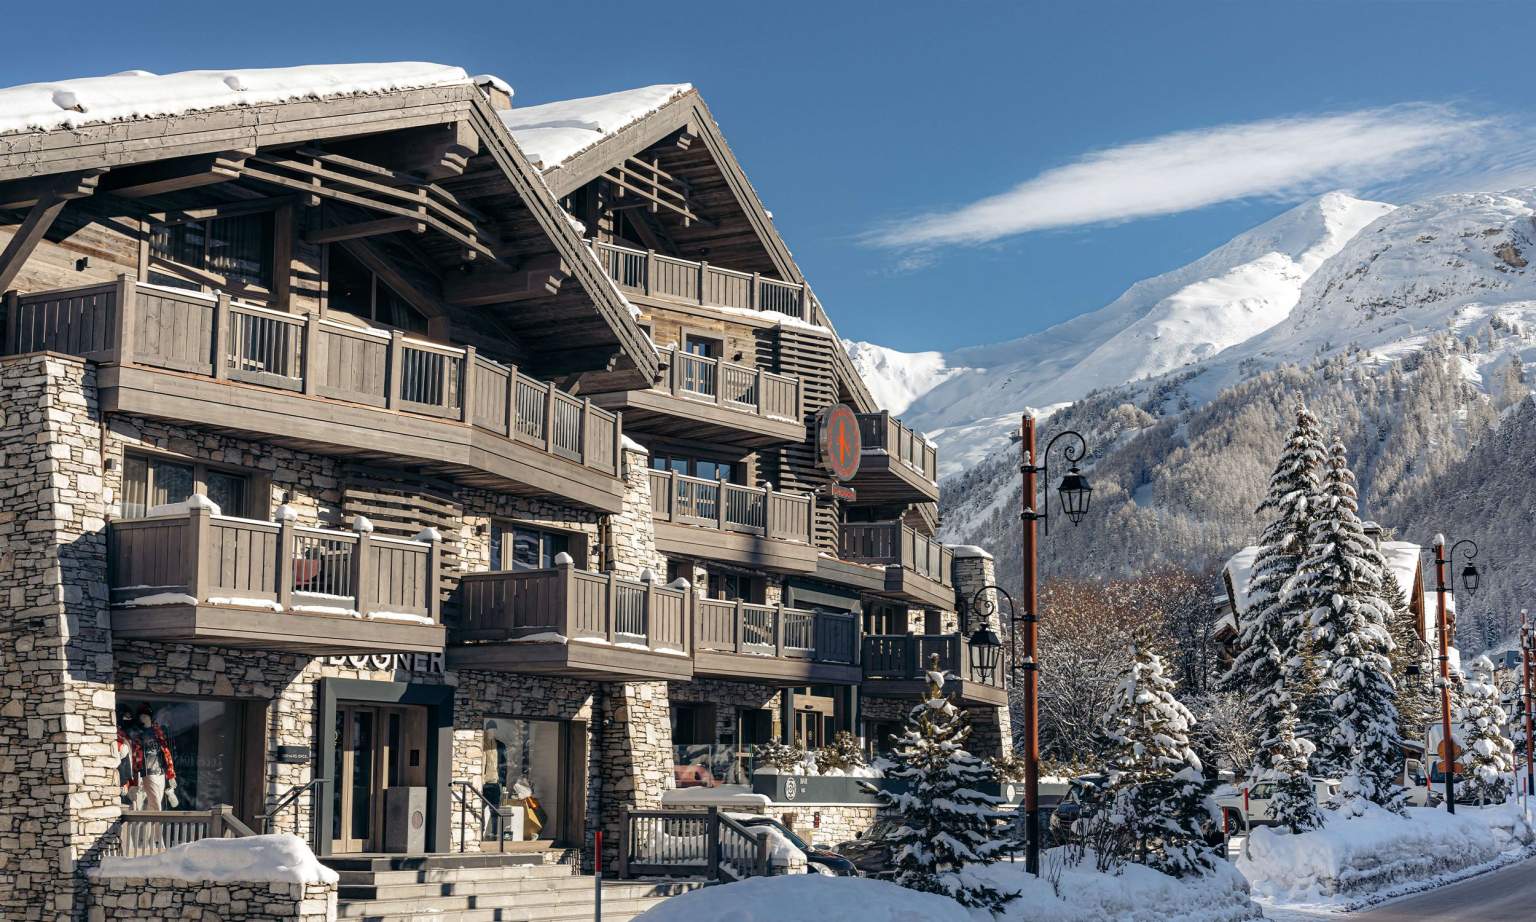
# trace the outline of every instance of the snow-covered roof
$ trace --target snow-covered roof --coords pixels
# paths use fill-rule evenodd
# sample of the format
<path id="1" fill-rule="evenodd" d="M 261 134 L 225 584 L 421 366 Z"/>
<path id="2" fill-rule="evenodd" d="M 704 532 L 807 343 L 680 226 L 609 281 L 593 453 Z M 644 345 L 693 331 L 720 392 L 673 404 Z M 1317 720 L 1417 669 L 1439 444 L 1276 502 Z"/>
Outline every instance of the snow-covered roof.
<path id="1" fill-rule="evenodd" d="M 325 98 L 472 83 L 470 77 L 460 68 L 425 62 L 397 62 L 318 65 L 275 68 L 186 71 L 162 75 L 136 70 L 100 77 L 78 78 L 0 88 L 0 133 L 67 128 L 114 121 L 171 116 L 206 110 L 277 103 L 308 98 Z"/>
<path id="2" fill-rule="evenodd" d="M 660 84 L 606 94 L 505 110 L 498 113 L 526 157 L 545 171 L 561 165 L 579 153 L 599 143 L 693 89 L 692 84 Z"/>
<path id="3" fill-rule="evenodd" d="M 1383 541 L 1380 546 L 1380 550 L 1385 560 L 1389 571 L 1410 602 L 1415 594 L 1416 580 L 1418 576 L 1421 547 L 1415 543 L 1399 541 Z"/>
<path id="4" fill-rule="evenodd" d="M 953 557 L 957 559 L 978 558 L 989 560 L 993 559 L 993 555 L 981 547 L 972 545 L 951 545 L 950 549 Z"/>
<path id="5" fill-rule="evenodd" d="M 1250 602 L 1249 583 L 1256 558 L 1261 550 L 1261 546 L 1248 546 L 1239 551 L 1230 558 L 1225 565 L 1224 570 L 1230 583 L 1233 596 L 1232 601 L 1237 614 L 1245 612 Z"/>

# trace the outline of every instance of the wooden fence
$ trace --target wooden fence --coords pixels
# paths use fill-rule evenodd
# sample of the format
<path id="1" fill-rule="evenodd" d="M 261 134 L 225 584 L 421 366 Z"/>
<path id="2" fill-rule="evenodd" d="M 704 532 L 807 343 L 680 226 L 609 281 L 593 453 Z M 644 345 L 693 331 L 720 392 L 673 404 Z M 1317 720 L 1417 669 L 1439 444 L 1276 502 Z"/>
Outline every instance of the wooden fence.
<path id="1" fill-rule="evenodd" d="M 180 845 L 211 838 L 235 838 L 256 835 L 251 829 L 234 816 L 232 807 L 221 805 L 208 810 L 125 811 L 117 825 L 118 834 L 107 854 L 122 857 L 141 857 L 155 855 Z"/>
<path id="2" fill-rule="evenodd" d="M 898 461 L 919 474 L 927 481 L 937 483 L 937 448 L 914 431 L 886 412 L 858 414 L 862 446 L 865 450 L 878 449 L 887 452 L 894 461 Z"/>
<path id="3" fill-rule="evenodd" d="M 799 378 L 741 365 L 720 359 L 697 355 L 673 347 L 667 351 L 668 369 L 665 380 L 656 386 L 675 396 L 712 403 L 756 415 L 799 422 L 803 417 L 801 383 Z"/>
<path id="4" fill-rule="evenodd" d="M 900 522 L 885 523 L 845 523 L 840 526 L 840 557 L 857 562 L 900 566 L 945 586 L 952 585 L 952 552 L 940 542 Z"/>
<path id="5" fill-rule="evenodd" d="M 713 881 L 733 881 L 774 874 L 771 852 L 772 847 L 768 828 L 754 830 L 711 806 L 703 811 L 626 809 L 622 824 L 618 861 L 618 876 L 622 878 L 658 876 L 698 877 Z"/>
<path id="6" fill-rule="evenodd" d="M 760 535 L 772 540 L 809 544 L 811 539 L 814 506 L 808 494 L 744 486 L 723 481 L 692 477 L 671 471 L 651 470 L 649 474 L 653 515 L 656 519 L 739 533 Z"/>
<path id="7" fill-rule="evenodd" d="M 806 285 L 766 278 L 758 273 L 746 273 L 713 266 L 706 262 L 695 262 L 593 240 L 590 244 L 601 265 L 619 287 L 641 295 L 703 306 L 729 307 L 778 313 L 817 323 L 813 299 Z"/>
<path id="8" fill-rule="evenodd" d="M 698 649 L 743 654 L 808 659 L 819 662 L 852 664 L 858 662 L 859 617 L 849 613 L 814 611 L 717 599 L 697 599 Z"/>
<path id="9" fill-rule="evenodd" d="M 461 640 L 504 641 L 532 638 L 577 640 L 640 644 L 648 648 L 688 655 L 693 651 L 691 591 L 579 570 L 568 563 L 549 570 L 491 572 L 467 574 L 460 580 L 460 623 L 454 637 Z"/>

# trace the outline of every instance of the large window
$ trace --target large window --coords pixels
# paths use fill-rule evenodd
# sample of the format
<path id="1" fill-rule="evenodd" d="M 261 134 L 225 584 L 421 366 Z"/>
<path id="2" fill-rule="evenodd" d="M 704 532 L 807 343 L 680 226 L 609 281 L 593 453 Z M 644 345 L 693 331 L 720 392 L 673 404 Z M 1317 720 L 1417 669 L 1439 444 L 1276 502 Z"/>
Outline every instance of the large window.
<path id="1" fill-rule="evenodd" d="M 521 571 L 547 569 L 555 567 L 555 557 L 562 552 L 572 554 L 573 559 L 577 556 L 573 549 L 576 545 L 570 534 L 533 528 L 515 524 L 498 522 L 491 525 L 490 566 L 492 570 L 508 570 Z"/>
<path id="2" fill-rule="evenodd" d="M 343 312 L 375 325 L 424 334 L 427 330 L 427 318 L 402 298 L 345 248 L 340 246 L 330 246 L 327 257 L 327 310 Z"/>
<path id="3" fill-rule="evenodd" d="M 569 836 L 572 817 L 566 815 L 571 801 L 565 753 L 570 746 L 570 723 L 552 720 L 531 720 L 499 717 L 485 720 L 482 747 L 482 789 L 489 803 L 502 807 L 508 815 L 503 837 L 515 840 L 563 839 Z M 487 815 L 484 838 L 494 840 L 501 824 L 496 817 Z"/>
<path id="4" fill-rule="evenodd" d="M 147 455 L 126 454 L 124 460 L 124 467 L 121 513 L 124 518 L 142 517 L 157 506 L 182 502 L 195 493 L 203 494 L 219 506 L 221 513 L 233 516 L 265 515 L 265 510 L 256 508 L 258 504 L 250 474 L 211 467 L 206 465 Z"/>
<path id="5" fill-rule="evenodd" d="M 274 252 L 274 213 L 266 212 L 151 225 L 149 240 L 149 282 L 195 290 L 219 290 L 231 293 L 269 292 L 272 287 Z"/>
<path id="6" fill-rule="evenodd" d="M 222 804 L 240 806 L 244 765 L 243 738 L 244 705 L 240 702 L 205 699 L 150 699 L 118 697 L 118 733 L 116 747 L 120 793 L 126 808 L 137 810 L 207 810 Z"/>
<path id="7" fill-rule="evenodd" d="M 651 456 L 651 468 L 658 470 L 670 470 L 680 474 L 711 480 L 721 479 L 733 483 L 737 482 L 736 477 L 741 471 L 741 465 L 735 462 L 662 453 L 657 452 Z"/>

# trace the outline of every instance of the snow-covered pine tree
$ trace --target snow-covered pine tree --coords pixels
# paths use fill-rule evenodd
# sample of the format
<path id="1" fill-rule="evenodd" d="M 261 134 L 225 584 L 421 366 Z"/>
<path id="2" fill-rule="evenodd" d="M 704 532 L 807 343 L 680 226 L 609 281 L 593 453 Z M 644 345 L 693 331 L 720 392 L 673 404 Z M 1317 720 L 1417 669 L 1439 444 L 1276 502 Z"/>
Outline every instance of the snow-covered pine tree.
<path id="1" fill-rule="evenodd" d="M 1397 690 L 1395 702 L 1398 712 L 1398 733 L 1401 738 L 1409 740 L 1423 740 L 1428 725 L 1439 718 L 1439 706 L 1434 694 L 1433 681 L 1434 663 L 1430 647 L 1419 637 L 1409 605 L 1409 597 L 1390 570 L 1384 568 L 1383 595 L 1392 611 L 1388 629 L 1394 645 L 1391 656 L 1393 680 Z M 1411 667 L 1417 667 L 1417 674 L 1410 674 Z"/>
<path id="2" fill-rule="evenodd" d="M 1326 461 L 1325 448 L 1317 420 L 1304 405 L 1300 406 L 1281 456 L 1270 479 L 1268 492 L 1256 511 L 1271 516 L 1260 539 L 1261 549 L 1254 563 L 1248 589 L 1251 601 L 1239 624 L 1238 653 L 1223 682 L 1226 688 L 1247 696 L 1251 724 L 1261 740 L 1276 737 L 1287 664 L 1296 655 L 1303 611 L 1294 607 L 1287 590 L 1306 554 L 1312 514 L 1311 508 Z"/>
<path id="3" fill-rule="evenodd" d="M 1262 778 L 1275 782 L 1275 791 L 1268 809 L 1269 815 L 1277 824 L 1294 834 L 1321 827 L 1322 820 L 1309 771 L 1309 758 L 1315 747 L 1309 740 L 1296 735 L 1297 719 L 1294 707 L 1288 706 L 1282 715 L 1277 736 L 1262 745 L 1270 766 Z"/>
<path id="4" fill-rule="evenodd" d="M 1513 745 L 1505 734 L 1507 714 L 1499 703 L 1499 693 L 1494 683 L 1494 666 L 1486 656 L 1480 656 L 1471 665 L 1470 676 L 1464 686 L 1461 702 L 1456 714 L 1459 742 L 1465 751 L 1462 757 L 1465 796 L 1475 799 L 1479 804 L 1500 803 L 1507 799 L 1511 789 L 1509 773 L 1513 771 L 1514 754 Z"/>
<path id="5" fill-rule="evenodd" d="M 824 775 L 833 772 L 853 773 L 868 766 L 858 737 L 847 731 L 838 731 L 828 746 L 816 751 L 815 756 L 817 770 Z"/>
<path id="6" fill-rule="evenodd" d="M 1213 808 L 1200 760 L 1188 745 L 1193 716 L 1174 696 L 1174 683 L 1165 675 L 1161 658 L 1138 645 L 1123 671 L 1106 722 L 1106 740 L 1109 746 L 1105 795 L 1106 808 L 1126 824 L 1133 852 L 1127 857 L 1177 877 L 1201 873 L 1215 866 L 1215 851 L 1205 842 L 1205 831 L 1212 822 Z"/>
<path id="7" fill-rule="evenodd" d="M 1327 657 L 1326 679 L 1331 685 L 1334 722 L 1319 746 L 1323 766 L 1345 768 L 1345 793 L 1396 809 L 1401 807 L 1403 793 L 1398 783 L 1400 760 L 1390 654 L 1394 646 L 1386 628 L 1392 613 L 1382 595 L 1384 561 L 1366 534 L 1358 516 L 1354 478 L 1347 465 L 1343 444 L 1334 442 L 1313 528 L 1311 548 L 1290 594 L 1308 612 L 1306 624 L 1321 656 Z"/>
<path id="8" fill-rule="evenodd" d="M 979 881 L 966 871 L 971 866 L 991 864 L 1008 842 L 996 833 L 1005 815 L 998 810 L 1001 799 L 980 792 L 980 787 L 993 776 L 990 767 L 963 748 L 970 731 L 962 712 L 942 692 L 944 680 L 935 655 L 929 673 L 926 699 L 911 711 L 904 734 L 897 741 L 884 777 L 908 783 L 902 792 L 880 791 L 881 805 L 903 820 L 887 837 L 897 870 L 896 882 L 909 889 L 944 894 L 967 906 L 997 911 L 1016 896 Z"/>

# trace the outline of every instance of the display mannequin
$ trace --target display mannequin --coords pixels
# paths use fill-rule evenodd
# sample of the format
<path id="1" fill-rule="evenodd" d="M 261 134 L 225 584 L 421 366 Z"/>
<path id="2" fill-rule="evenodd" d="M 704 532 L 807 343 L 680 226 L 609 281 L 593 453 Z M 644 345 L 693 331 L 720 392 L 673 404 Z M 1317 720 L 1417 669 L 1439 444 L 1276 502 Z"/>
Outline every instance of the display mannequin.
<path id="1" fill-rule="evenodd" d="M 133 774 L 138 790 L 135 806 L 139 809 L 155 811 L 179 806 L 179 799 L 175 793 L 176 787 L 174 762 L 166 734 L 154 721 L 152 710 L 147 703 L 139 708 L 136 722 L 128 729 L 132 750 Z"/>
<path id="2" fill-rule="evenodd" d="M 136 798 L 138 793 L 134 768 L 133 749 L 129 737 L 134 721 L 133 713 L 127 708 L 123 708 L 119 712 L 114 752 L 118 759 L 118 771 L 120 787 L 120 793 L 123 803 L 139 810 Z"/>

